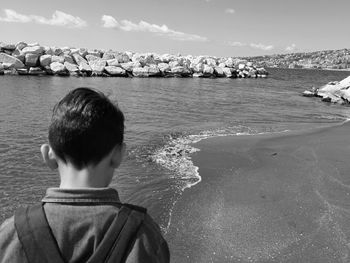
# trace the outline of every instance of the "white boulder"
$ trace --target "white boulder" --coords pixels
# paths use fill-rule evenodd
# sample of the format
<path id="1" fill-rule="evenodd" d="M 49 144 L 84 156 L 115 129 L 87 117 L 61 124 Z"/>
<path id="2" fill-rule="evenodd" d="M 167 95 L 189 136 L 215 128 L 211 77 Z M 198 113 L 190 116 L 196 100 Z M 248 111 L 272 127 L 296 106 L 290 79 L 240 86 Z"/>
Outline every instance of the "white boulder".
<path id="1" fill-rule="evenodd" d="M 22 54 L 25 55 L 29 53 L 33 54 L 37 54 L 40 55 L 44 53 L 45 48 L 41 46 L 26 46 L 28 47 L 24 47 L 21 51 Z"/>
<path id="2" fill-rule="evenodd" d="M 199 57 L 195 57 L 192 61 L 192 63 L 196 64 L 203 63 L 205 62 L 206 58 L 203 56 L 197 56 Z"/>
<path id="3" fill-rule="evenodd" d="M 170 72 L 171 70 L 171 69 L 168 63 L 159 63 L 157 66 L 161 72 Z"/>
<path id="4" fill-rule="evenodd" d="M 196 78 L 200 78 L 204 77 L 204 74 L 202 73 L 193 73 L 192 77 Z"/>
<path id="5" fill-rule="evenodd" d="M 92 70 L 88 63 L 81 55 L 77 53 L 73 53 L 73 55 L 72 56 L 75 62 L 78 66 L 80 71 L 83 72 L 91 72 Z"/>
<path id="6" fill-rule="evenodd" d="M 120 65 L 122 68 L 129 72 L 132 72 L 133 70 L 133 68 L 141 68 L 142 66 L 139 62 L 135 62 L 129 61 L 131 62 L 121 63 Z"/>
<path id="7" fill-rule="evenodd" d="M 40 61 L 40 65 L 43 67 L 49 66 L 50 65 L 52 61 L 51 60 L 52 56 L 50 55 L 42 55 L 42 57 L 41 55 L 39 59 Z"/>
<path id="8" fill-rule="evenodd" d="M 342 88 L 340 89 L 346 89 L 350 87 L 350 76 L 348 76 L 348 77 L 340 81 L 338 85 Z"/>
<path id="9" fill-rule="evenodd" d="M 130 62 L 130 58 L 127 53 L 120 53 L 118 54 L 117 54 L 116 58 L 118 59 L 119 63 L 125 63 Z"/>
<path id="10" fill-rule="evenodd" d="M 235 66 L 235 63 L 233 59 L 231 58 L 229 58 L 224 62 L 227 67 L 232 68 Z"/>
<path id="11" fill-rule="evenodd" d="M 203 70 L 203 74 L 206 76 L 212 76 L 214 73 L 214 68 L 211 66 L 205 64 Z"/>
<path id="12" fill-rule="evenodd" d="M 40 44 L 36 42 L 32 42 L 34 43 L 28 43 L 27 46 L 30 47 L 40 46 Z"/>
<path id="13" fill-rule="evenodd" d="M 342 88 L 339 84 L 339 82 L 331 82 L 323 86 L 318 90 L 317 94 L 322 97 L 327 96 L 329 94 L 334 94 L 338 92 Z"/>
<path id="14" fill-rule="evenodd" d="M 123 69 L 119 67 L 115 66 L 106 66 L 105 68 L 106 72 L 112 76 L 126 76 L 126 71 Z"/>
<path id="15" fill-rule="evenodd" d="M 204 65 L 205 64 L 201 63 L 196 64 L 192 63 L 191 66 L 191 67 L 195 73 L 203 73 Z"/>
<path id="16" fill-rule="evenodd" d="M 102 57 L 103 59 L 108 60 L 115 59 L 115 52 L 111 51 L 108 51 L 104 53 Z"/>
<path id="17" fill-rule="evenodd" d="M 339 96 L 343 99 L 347 101 L 347 103 L 350 103 L 350 90 L 348 89 L 343 89 L 339 91 L 338 92 Z"/>
<path id="18" fill-rule="evenodd" d="M 224 69 L 223 67 L 223 71 L 224 75 L 228 78 L 231 78 L 233 75 L 232 68 L 225 67 Z"/>
<path id="19" fill-rule="evenodd" d="M 215 67 L 214 68 L 214 72 L 216 76 L 220 77 L 224 77 L 225 75 L 224 70 L 223 72 L 223 68 L 217 66 Z"/>
<path id="20" fill-rule="evenodd" d="M 75 64 L 74 60 L 70 55 L 66 54 L 64 54 L 63 57 L 64 57 L 64 61 L 67 62 L 72 63 L 70 64 Z"/>
<path id="21" fill-rule="evenodd" d="M 186 67 L 180 66 L 176 66 L 178 67 L 171 68 L 171 72 L 173 75 L 178 76 L 186 77 L 192 74 L 191 70 Z"/>
<path id="22" fill-rule="evenodd" d="M 170 61 L 169 64 L 170 67 L 173 68 L 177 67 L 182 66 L 181 61 L 176 60 L 174 61 Z"/>
<path id="23" fill-rule="evenodd" d="M 92 50 L 88 50 L 87 53 L 88 55 L 92 55 L 97 57 L 100 58 L 102 57 L 102 52 L 96 49 Z"/>
<path id="24" fill-rule="evenodd" d="M 241 64 L 238 65 L 238 69 L 240 70 L 244 70 L 246 66 L 246 65 L 241 63 Z"/>
<path id="25" fill-rule="evenodd" d="M 18 42 L 16 45 L 16 49 L 21 50 L 26 47 L 27 47 L 28 44 L 24 42 L 20 41 L 22 42 Z"/>
<path id="26" fill-rule="evenodd" d="M 62 64 L 63 64 L 65 60 L 64 56 L 61 56 L 53 55 L 51 59 L 52 62 L 58 62 Z"/>
<path id="27" fill-rule="evenodd" d="M 89 62 L 95 60 L 101 59 L 101 58 L 95 55 L 89 54 L 88 53 L 85 57 L 85 59 Z"/>
<path id="28" fill-rule="evenodd" d="M 92 71 L 91 66 L 90 68 L 89 64 L 85 63 L 82 62 L 82 63 L 78 65 L 79 71 L 82 72 L 88 72 L 88 73 Z"/>
<path id="29" fill-rule="evenodd" d="M 107 60 L 107 65 L 110 66 L 119 66 L 120 64 L 118 60 L 119 59 L 112 58 L 114 59 L 111 59 Z"/>
<path id="30" fill-rule="evenodd" d="M 46 51 L 45 53 L 49 55 L 56 56 L 58 56 L 62 54 L 63 52 L 61 48 L 55 47 L 49 47 Z"/>
<path id="31" fill-rule="evenodd" d="M 226 66 L 226 64 L 222 62 L 221 64 L 220 62 L 218 66 L 222 68 L 225 68 Z"/>
<path id="32" fill-rule="evenodd" d="M 18 68 L 20 69 L 16 69 L 16 70 L 19 76 L 20 75 L 28 75 L 28 69 L 26 68 Z"/>
<path id="33" fill-rule="evenodd" d="M 165 63 L 169 63 L 174 57 L 173 55 L 168 54 L 164 54 L 160 56 L 161 61 Z"/>
<path id="34" fill-rule="evenodd" d="M 77 53 L 73 53 L 72 56 L 76 64 L 81 65 L 79 64 L 83 63 L 87 64 L 87 62 L 81 55 Z"/>
<path id="35" fill-rule="evenodd" d="M 17 47 L 13 44 L 12 44 L 0 42 L 0 49 L 6 50 L 10 50 L 12 51 Z"/>
<path id="36" fill-rule="evenodd" d="M 157 66 L 158 65 L 151 65 L 148 70 L 150 78 L 151 77 L 160 76 L 161 74 L 161 72 Z"/>
<path id="37" fill-rule="evenodd" d="M 47 72 L 40 67 L 30 67 L 28 73 L 30 75 L 45 75 L 46 73 Z"/>
<path id="38" fill-rule="evenodd" d="M 71 49 L 68 47 L 63 47 L 62 49 L 61 47 L 63 54 L 64 55 L 71 55 Z"/>
<path id="39" fill-rule="evenodd" d="M 75 73 L 79 71 L 78 65 L 65 61 L 64 64 L 65 68 L 70 72 L 74 72 Z"/>
<path id="40" fill-rule="evenodd" d="M 58 62 L 53 62 L 50 64 L 50 68 L 54 74 L 62 74 L 66 73 L 66 68 L 62 63 Z"/>
<path id="41" fill-rule="evenodd" d="M 216 60 L 213 58 L 207 58 L 206 60 L 206 64 L 212 67 L 215 67 L 217 64 Z"/>
<path id="42" fill-rule="evenodd" d="M 102 74 L 102 73 L 104 70 L 106 65 L 106 61 L 100 58 L 92 60 L 91 61 L 90 59 L 89 64 L 93 72 L 98 74 Z"/>
<path id="43" fill-rule="evenodd" d="M 85 48 L 79 48 L 78 54 L 83 57 L 84 57 L 88 54 L 88 50 Z"/>
<path id="44" fill-rule="evenodd" d="M 8 64 L 10 68 L 23 68 L 24 66 L 24 65 L 20 59 L 19 61 L 19 59 L 9 55 L 5 53 L 0 53 L 0 63 L 4 64 L 6 63 Z"/>
<path id="45" fill-rule="evenodd" d="M 79 54 L 79 48 L 70 48 L 70 55 L 77 54 Z"/>
<path id="46" fill-rule="evenodd" d="M 138 77 L 149 77 L 149 67 L 147 66 L 143 67 L 137 67 L 133 68 L 132 72 L 133 76 Z"/>

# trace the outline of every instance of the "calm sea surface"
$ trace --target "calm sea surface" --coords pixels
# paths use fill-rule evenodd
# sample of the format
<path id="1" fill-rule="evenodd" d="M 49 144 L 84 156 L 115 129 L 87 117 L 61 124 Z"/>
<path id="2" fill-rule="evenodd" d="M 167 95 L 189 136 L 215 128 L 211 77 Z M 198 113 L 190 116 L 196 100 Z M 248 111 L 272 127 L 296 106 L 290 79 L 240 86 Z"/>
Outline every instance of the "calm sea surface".
<path id="1" fill-rule="evenodd" d="M 219 135 L 234 134 L 251 134 L 275 132 L 287 130 L 296 130 L 342 122 L 350 117 L 350 108 L 342 106 L 323 103 L 318 99 L 301 97 L 300 92 L 313 86 L 318 87 L 330 81 L 340 80 L 348 76 L 348 72 L 301 70 L 283 70 L 271 69 L 269 79 L 188 79 L 172 78 L 168 79 L 154 78 L 85 78 L 6 76 L 0 76 L 0 223 L 14 212 L 16 207 L 37 202 L 43 195 L 47 187 L 58 186 L 58 175 L 44 166 L 39 151 L 41 144 L 47 142 L 47 131 L 52 109 L 55 103 L 71 89 L 82 86 L 91 87 L 101 90 L 118 102 L 126 117 L 126 142 L 128 146 L 128 156 L 116 174 L 113 186 L 119 190 L 123 202 L 130 202 L 148 207 L 151 214 L 161 225 L 164 232 L 168 229 L 174 204 L 180 198 L 183 190 L 199 182 L 198 175 L 188 160 L 190 149 L 186 152 L 188 141 Z"/>

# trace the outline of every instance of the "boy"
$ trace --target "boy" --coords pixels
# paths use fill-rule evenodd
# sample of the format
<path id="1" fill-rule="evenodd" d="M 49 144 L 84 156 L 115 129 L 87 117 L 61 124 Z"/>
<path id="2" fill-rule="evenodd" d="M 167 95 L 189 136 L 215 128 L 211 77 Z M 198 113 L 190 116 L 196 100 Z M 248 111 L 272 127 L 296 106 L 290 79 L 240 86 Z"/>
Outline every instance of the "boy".
<path id="1" fill-rule="evenodd" d="M 0 229 L 0 262 L 153 262 L 169 262 L 169 254 L 168 245 L 161 235 L 158 225 L 147 214 L 144 208 L 120 203 L 117 191 L 108 187 L 112 179 L 114 171 L 120 164 L 125 151 L 125 146 L 123 142 L 124 128 L 124 117 L 120 109 L 101 93 L 87 88 L 78 88 L 68 93 L 54 108 L 48 136 L 49 144 L 41 145 L 41 152 L 45 163 L 52 169 L 57 169 L 60 176 L 60 187 L 48 189 L 40 205 L 18 209 L 13 217 L 4 222 Z"/>

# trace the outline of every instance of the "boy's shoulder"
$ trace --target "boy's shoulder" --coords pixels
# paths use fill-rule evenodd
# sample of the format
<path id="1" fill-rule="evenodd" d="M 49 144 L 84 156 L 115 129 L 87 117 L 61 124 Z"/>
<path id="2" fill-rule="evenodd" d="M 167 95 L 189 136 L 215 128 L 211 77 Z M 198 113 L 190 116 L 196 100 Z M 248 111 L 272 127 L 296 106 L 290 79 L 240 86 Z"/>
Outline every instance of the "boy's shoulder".
<path id="1" fill-rule="evenodd" d="M 168 245 L 166 241 L 163 237 L 159 226 L 148 213 L 146 213 L 142 224 L 137 234 L 136 240 L 133 247 L 130 252 L 128 258 L 132 262 L 139 262 L 136 260 L 132 260 L 138 257 L 145 259 L 143 262 L 170 262 L 170 254 Z"/>
<path id="2" fill-rule="evenodd" d="M 146 262 L 169 262 L 170 258 L 169 249 L 167 243 L 163 237 L 159 226 L 147 212 L 145 208 L 131 205 L 125 205 L 130 209 L 137 213 L 132 213 L 131 217 L 135 217 L 134 220 L 138 221 L 142 217 L 142 222 L 136 234 L 134 245 L 132 247 L 128 256 L 129 262 L 138 262 L 135 258 L 144 258 Z M 12 217 L 6 220 L 0 227 L 0 263 L 11 262 L 28 262 L 25 255 L 16 230 L 14 215 Z M 135 261 L 132 261 L 134 257 Z"/>
<path id="3" fill-rule="evenodd" d="M 135 212 L 137 212 L 133 214 L 133 216 L 138 217 L 142 217 L 143 219 L 137 234 L 137 239 L 141 240 L 146 243 L 149 243 L 149 247 L 153 249 L 153 253 L 158 251 L 160 246 L 161 246 L 165 243 L 166 245 L 166 242 L 162 235 L 161 230 L 159 226 L 154 220 L 147 212 L 147 209 L 143 207 L 137 206 L 130 204 L 123 204 L 123 206 L 125 206 Z"/>
<path id="4" fill-rule="evenodd" d="M 12 216 L 4 221 L 1 225 L 0 228 L 0 263 L 11 262 L 27 262 L 25 255 L 19 240 L 15 226 L 14 220 L 14 216 Z"/>
<path id="5" fill-rule="evenodd" d="M 14 216 L 12 216 L 4 221 L 0 226 L 0 248 L 1 250 L 1 245 L 3 240 L 7 240 L 14 236 L 16 233 L 14 222 Z"/>

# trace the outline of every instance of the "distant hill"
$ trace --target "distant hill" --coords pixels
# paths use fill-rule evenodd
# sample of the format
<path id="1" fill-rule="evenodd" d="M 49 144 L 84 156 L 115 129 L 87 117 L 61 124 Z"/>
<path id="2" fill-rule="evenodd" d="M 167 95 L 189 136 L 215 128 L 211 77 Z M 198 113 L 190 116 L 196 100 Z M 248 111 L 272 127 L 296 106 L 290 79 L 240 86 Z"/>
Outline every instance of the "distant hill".
<path id="1" fill-rule="evenodd" d="M 309 69 L 342 70 L 350 70 L 350 49 L 342 49 L 340 50 L 329 50 L 312 52 L 304 53 L 298 53 L 282 54 L 270 55 L 251 57 L 244 57 L 243 59 L 250 61 L 257 65 L 262 67 L 275 68 L 302 68 Z"/>

